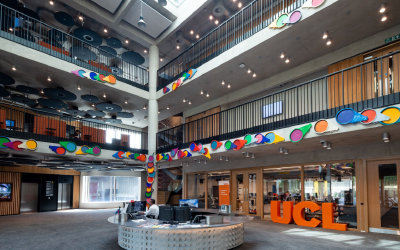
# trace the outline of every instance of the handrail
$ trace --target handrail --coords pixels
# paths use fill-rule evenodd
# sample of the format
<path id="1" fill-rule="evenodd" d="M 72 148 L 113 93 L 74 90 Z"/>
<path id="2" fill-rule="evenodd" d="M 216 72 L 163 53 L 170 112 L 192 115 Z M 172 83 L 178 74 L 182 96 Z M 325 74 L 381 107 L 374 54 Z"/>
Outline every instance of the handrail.
<path id="1" fill-rule="evenodd" d="M 0 37 L 17 42 L 29 47 L 76 64 L 97 72 L 110 70 L 110 66 L 104 66 L 105 62 L 110 62 L 114 59 L 114 66 L 120 65 L 124 73 L 116 75 L 117 79 L 121 81 L 148 91 L 148 86 L 144 86 L 148 83 L 148 71 L 144 67 L 128 63 L 118 55 L 114 55 L 104 50 L 98 46 L 94 46 L 80 39 L 39 20 L 34 19 L 18 11 L 0 3 Z M 64 46 L 68 44 L 72 46 L 78 46 L 82 49 L 88 49 L 93 52 L 97 52 L 96 58 L 85 63 L 85 61 L 78 58 L 72 58 L 73 51 L 65 49 Z M 16 19 L 20 20 L 22 19 L 34 23 L 34 27 L 22 27 L 16 25 Z M 48 38 L 49 43 L 47 47 L 42 44 L 43 40 Z M 46 36 L 42 33 L 51 31 L 51 37 Z M 56 35 L 63 38 L 58 41 L 54 40 Z M 32 41 L 35 37 L 37 37 L 38 41 Z M 49 47 L 50 51 L 43 49 Z M 48 31 L 43 29 L 48 27 Z M 97 59 L 98 63 L 94 63 Z"/>
<path id="2" fill-rule="evenodd" d="M 202 38 L 186 49 L 176 57 L 158 70 L 158 86 L 157 90 L 161 89 L 178 78 L 185 71 L 189 68 L 182 68 L 176 75 L 175 72 L 172 76 L 168 75 L 172 79 L 163 80 L 161 74 L 165 75 L 167 71 L 172 70 L 173 64 L 177 62 L 183 56 L 189 53 L 190 50 L 193 50 L 193 56 L 189 55 L 186 57 L 193 57 L 187 61 L 183 60 L 185 65 L 192 63 L 191 67 L 198 67 L 202 65 L 207 61 L 215 57 L 214 53 L 222 53 L 261 30 L 267 27 L 274 19 L 273 17 L 278 18 L 279 13 L 290 12 L 300 7 L 306 0 L 274 0 L 266 2 L 265 0 L 255 0 L 215 28 Z M 218 49 L 221 52 L 214 52 L 214 47 L 221 43 L 222 38 L 225 43 L 222 48 Z M 228 34 L 228 25 L 232 20 L 240 22 L 237 27 L 235 23 L 229 26 L 229 32 L 235 32 L 233 39 L 232 34 Z M 202 46 L 200 45 L 212 35 L 212 41 Z M 210 52 L 204 59 L 199 59 L 202 50 L 204 54 Z M 224 26 L 225 31 L 217 32 Z M 241 35 L 236 36 L 236 33 L 241 31 Z M 241 14 L 241 20 L 235 20 L 240 16 Z M 249 22 L 251 22 L 251 27 L 247 27 Z M 253 13 L 253 6 L 255 6 L 255 13 Z M 196 47 L 199 47 L 196 52 L 194 51 Z M 203 61 L 201 62 L 195 63 L 195 61 Z M 233 41 L 234 45 L 230 45 Z M 227 40 L 229 36 L 230 41 Z M 197 55 L 195 59 L 195 54 Z"/>
<path id="3" fill-rule="evenodd" d="M 119 150 L 143 153 L 148 153 L 147 144 L 148 134 L 137 130 L 123 128 L 103 123 L 90 121 L 83 118 L 74 117 L 70 115 L 52 113 L 44 110 L 40 110 L 22 105 L 17 105 L 12 103 L 8 103 L 3 100 L 0 103 L 0 128 L 2 136 L 7 136 L 24 139 L 34 139 L 39 141 L 43 141 L 57 143 L 61 140 L 67 140 L 75 142 L 79 145 L 98 146 L 105 149 L 114 150 Z M 132 140 L 135 140 L 133 146 L 131 147 Z"/>
<path id="4" fill-rule="evenodd" d="M 341 108 L 349 107 L 357 111 L 367 108 L 374 108 L 397 104 L 400 99 L 400 65 L 393 63 L 400 60 L 400 50 L 386 55 L 313 79 L 300 84 L 256 99 L 199 119 L 162 131 L 157 134 L 159 152 L 181 146 L 188 146 L 189 141 L 196 141 L 207 143 L 214 139 L 224 140 L 237 137 L 247 133 L 256 133 L 291 126 L 298 124 L 334 117 Z M 270 105 L 282 101 L 281 113 L 264 117 L 265 108 L 271 109 Z M 241 121 L 249 116 L 250 121 Z M 201 130 L 199 136 L 194 129 Z"/>

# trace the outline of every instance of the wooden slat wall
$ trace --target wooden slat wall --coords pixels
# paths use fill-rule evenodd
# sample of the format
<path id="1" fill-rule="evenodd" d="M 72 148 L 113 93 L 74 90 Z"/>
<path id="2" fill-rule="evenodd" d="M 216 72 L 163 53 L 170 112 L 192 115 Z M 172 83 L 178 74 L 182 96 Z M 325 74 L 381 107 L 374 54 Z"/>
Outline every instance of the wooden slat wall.
<path id="1" fill-rule="evenodd" d="M 66 122 L 64 121 L 60 121 L 56 119 L 47 118 L 39 117 L 35 117 L 34 120 L 34 133 L 39 134 L 56 136 L 65 138 L 66 136 Z M 49 128 L 56 129 L 52 132 L 51 132 L 46 129 Z"/>
<path id="2" fill-rule="evenodd" d="M 80 176 L 74 176 L 73 183 L 73 204 L 72 208 L 79 208 L 80 192 Z"/>
<path id="3" fill-rule="evenodd" d="M 196 122 L 191 122 L 202 118 L 208 116 L 215 114 L 221 111 L 221 107 L 218 107 L 211 109 L 199 114 L 186 118 L 186 125 L 185 129 L 186 133 L 185 136 L 186 142 L 194 141 L 200 139 L 207 138 L 215 135 L 219 135 L 219 123 L 220 125 L 219 115 L 215 115 L 204 120 Z"/>
<path id="4" fill-rule="evenodd" d="M 8 172 L 27 173 L 45 174 L 64 175 L 75 175 L 80 176 L 80 172 L 73 170 L 54 170 L 47 168 L 42 168 L 35 166 L 21 165 L 21 167 L 4 167 L 0 166 L 0 171 Z"/>
<path id="5" fill-rule="evenodd" d="M 0 202 L 0 215 L 6 215 L 19 214 L 20 212 L 20 204 L 21 182 L 21 175 L 20 173 L 0 172 L 0 182 L 5 183 L 12 183 L 12 201 L 10 202 Z"/>
<path id="6" fill-rule="evenodd" d="M 106 131 L 102 129 L 98 129 L 91 127 L 86 126 L 82 126 L 82 131 L 81 138 L 82 140 L 86 140 L 85 135 L 91 135 L 90 140 L 91 142 L 106 143 Z"/>

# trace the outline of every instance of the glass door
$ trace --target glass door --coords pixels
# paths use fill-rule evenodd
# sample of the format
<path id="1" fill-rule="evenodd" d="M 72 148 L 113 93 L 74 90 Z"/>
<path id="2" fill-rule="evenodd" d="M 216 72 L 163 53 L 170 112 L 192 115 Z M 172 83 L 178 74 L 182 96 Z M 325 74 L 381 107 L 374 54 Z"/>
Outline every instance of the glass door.
<path id="1" fill-rule="evenodd" d="M 382 161 L 368 162 L 367 166 L 368 184 L 368 191 L 369 229 L 371 232 L 392 233 L 391 230 L 399 230 L 400 221 L 399 220 L 400 216 L 398 207 L 399 199 L 400 160 L 394 160 L 392 161 Z"/>
<path id="2" fill-rule="evenodd" d="M 261 213 L 260 205 L 262 202 L 262 196 L 257 196 L 257 193 L 262 193 L 262 186 L 260 170 L 256 170 L 252 171 L 236 171 L 232 172 L 232 182 L 233 186 L 232 188 L 233 192 L 232 197 L 232 211 L 236 211 L 248 215 L 257 215 L 259 211 Z"/>

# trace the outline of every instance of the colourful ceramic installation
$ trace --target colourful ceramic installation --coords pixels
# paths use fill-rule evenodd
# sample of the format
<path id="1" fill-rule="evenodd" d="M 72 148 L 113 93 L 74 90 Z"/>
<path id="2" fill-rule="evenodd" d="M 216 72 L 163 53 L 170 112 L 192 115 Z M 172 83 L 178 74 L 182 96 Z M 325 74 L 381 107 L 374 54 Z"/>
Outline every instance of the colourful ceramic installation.
<path id="1" fill-rule="evenodd" d="M 308 0 L 307 2 L 303 4 L 302 8 L 316 8 L 322 5 L 325 1 L 326 0 Z"/>
<path id="2" fill-rule="evenodd" d="M 241 149 L 247 142 L 246 140 L 242 140 L 238 139 L 234 141 L 233 144 L 236 145 L 236 146 L 237 147 L 232 150 L 237 151 Z"/>
<path id="3" fill-rule="evenodd" d="M 38 145 L 36 141 L 32 139 L 30 139 L 25 142 L 19 145 L 18 144 L 18 148 L 22 149 L 31 150 L 35 150 L 37 149 L 37 145 Z"/>
<path id="4" fill-rule="evenodd" d="M 324 119 L 320 119 L 322 120 L 317 121 L 315 125 L 314 126 L 314 131 L 318 134 L 320 134 L 332 132 L 339 130 L 339 127 L 334 124 L 331 123 Z"/>
<path id="5" fill-rule="evenodd" d="M 348 108 L 347 108 L 339 111 L 336 116 L 336 120 L 338 123 L 343 125 L 353 123 L 351 124 L 355 124 L 359 122 L 366 121 L 368 120 L 368 117 L 362 115 L 352 109 Z"/>
<path id="6" fill-rule="evenodd" d="M 208 149 L 209 148 L 204 148 L 204 152 L 203 155 L 207 157 L 209 159 L 211 159 L 210 153 Z"/>
<path id="7" fill-rule="evenodd" d="M 112 75 L 110 75 L 106 77 L 104 77 L 104 75 L 93 72 L 87 72 L 83 70 L 75 70 L 77 71 L 72 71 L 70 72 L 82 78 L 87 78 L 93 80 L 94 80 L 111 83 L 111 84 L 115 84 L 116 82 L 116 77 Z"/>
<path id="8" fill-rule="evenodd" d="M 49 146 L 50 149 L 54 152 L 59 155 L 65 155 L 66 153 L 66 149 L 62 147 L 58 146 Z"/>
<path id="9" fill-rule="evenodd" d="M 290 140 L 293 142 L 298 142 L 302 140 L 307 132 L 309 132 L 312 126 L 312 124 L 309 124 L 297 129 L 295 129 L 293 130 L 290 135 Z"/>
<path id="10" fill-rule="evenodd" d="M 294 11 L 288 14 L 288 17 L 282 21 L 283 23 L 288 24 L 292 24 L 296 23 L 301 19 L 302 15 L 300 11 L 296 10 L 297 11 Z"/>
<path id="11" fill-rule="evenodd" d="M 257 144 L 264 144 L 270 142 L 270 140 L 263 135 L 259 133 L 260 134 L 257 134 L 256 133 L 255 138 L 258 140 L 254 142 Z"/>
<path id="12" fill-rule="evenodd" d="M 60 141 L 59 144 L 63 147 L 69 152 L 75 152 L 77 148 L 77 146 L 74 142 L 66 141 Z"/>
<path id="13" fill-rule="evenodd" d="M 389 120 L 385 121 L 380 121 L 381 124 L 386 125 L 390 125 L 395 124 L 399 122 L 400 122 L 400 109 L 396 107 L 389 107 L 382 110 L 381 113 L 382 114 L 390 118 Z"/>
<path id="14" fill-rule="evenodd" d="M 274 144 L 285 141 L 286 140 L 282 137 L 278 135 L 273 132 L 269 132 L 265 134 L 265 136 L 269 141 L 265 144 Z"/>
<path id="15" fill-rule="evenodd" d="M 4 143 L 8 143 L 12 141 L 7 137 L 1 136 L 0 139 L 0 148 L 6 148 L 8 147 L 4 145 Z"/>
<path id="16" fill-rule="evenodd" d="M 218 141 L 214 140 L 213 140 L 210 145 L 211 145 L 211 149 L 214 150 L 215 150 L 222 146 L 222 143 Z"/>

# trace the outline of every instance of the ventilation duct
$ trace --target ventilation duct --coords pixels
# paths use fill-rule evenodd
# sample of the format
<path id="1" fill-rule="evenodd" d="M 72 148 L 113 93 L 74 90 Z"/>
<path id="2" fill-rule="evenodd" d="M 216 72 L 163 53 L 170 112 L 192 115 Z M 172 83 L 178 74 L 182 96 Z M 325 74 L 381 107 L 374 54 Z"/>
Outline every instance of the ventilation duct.
<path id="1" fill-rule="evenodd" d="M 216 0 L 215 3 L 215 5 L 212 11 L 213 15 L 217 17 L 224 16 L 222 15 L 229 16 L 230 14 L 230 13 L 225 6 L 223 2 L 223 0 Z"/>

